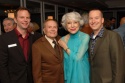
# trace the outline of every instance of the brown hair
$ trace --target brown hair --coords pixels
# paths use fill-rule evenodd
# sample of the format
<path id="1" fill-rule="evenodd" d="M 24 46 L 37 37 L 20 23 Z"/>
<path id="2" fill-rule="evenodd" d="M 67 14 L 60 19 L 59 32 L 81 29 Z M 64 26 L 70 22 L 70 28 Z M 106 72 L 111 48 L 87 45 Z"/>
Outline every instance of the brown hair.
<path id="1" fill-rule="evenodd" d="M 16 19 L 18 11 L 25 10 L 29 12 L 30 15 L 30 11 L 26 8 L 24 7 L 20 7 L 15 11 L 14 16 Z"/>
<path id="2" fill-rule="evenodd" d="M 103 17 L 103 13 L 102 10 L 101 10 L 98 8 L 94 8 L 90 10 L 89 13 L 92 11 L 96 10 L 100 11 L 102 17 Z"/>

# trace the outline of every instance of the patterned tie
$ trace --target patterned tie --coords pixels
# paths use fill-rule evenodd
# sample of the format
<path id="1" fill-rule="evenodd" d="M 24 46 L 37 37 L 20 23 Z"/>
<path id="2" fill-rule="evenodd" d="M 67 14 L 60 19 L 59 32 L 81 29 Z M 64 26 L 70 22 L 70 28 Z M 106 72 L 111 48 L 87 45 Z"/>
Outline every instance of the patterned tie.
<path id="1" fill-rule="evenodd" d="M 53 41 L 54 45 L 54 48 L 57 55 L 59 58 L 60 53 L 59 48 L 56 42 L 57 41 Z"/>

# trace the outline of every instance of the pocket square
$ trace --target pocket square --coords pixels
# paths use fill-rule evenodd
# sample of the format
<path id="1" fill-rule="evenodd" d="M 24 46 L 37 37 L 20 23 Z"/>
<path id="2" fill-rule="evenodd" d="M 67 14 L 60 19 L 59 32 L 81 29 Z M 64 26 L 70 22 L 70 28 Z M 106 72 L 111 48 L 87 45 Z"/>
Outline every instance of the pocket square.
<path id="1" fill-rule="evenodd" d="M 8 45 L 8 48 L 14 47 L 18 45 L 16 44 L 12 44 Z"/>

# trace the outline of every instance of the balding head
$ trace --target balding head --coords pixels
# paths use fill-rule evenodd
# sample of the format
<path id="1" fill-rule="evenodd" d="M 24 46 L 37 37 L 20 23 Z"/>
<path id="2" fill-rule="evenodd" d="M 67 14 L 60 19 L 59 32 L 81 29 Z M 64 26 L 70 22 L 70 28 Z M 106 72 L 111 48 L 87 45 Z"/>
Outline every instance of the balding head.
<path id="1" fill-rule="evenodd" d="M 120 21 L 120 25 L 125 24 L 125 17 L 122 17 Z"/>

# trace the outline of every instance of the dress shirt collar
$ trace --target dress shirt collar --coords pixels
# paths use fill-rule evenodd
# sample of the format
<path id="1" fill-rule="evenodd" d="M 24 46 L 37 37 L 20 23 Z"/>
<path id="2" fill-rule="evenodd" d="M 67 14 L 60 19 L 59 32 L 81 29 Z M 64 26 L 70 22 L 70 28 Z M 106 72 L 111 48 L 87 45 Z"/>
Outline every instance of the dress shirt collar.
<path id="1" fill-rule="evenodd" d="M 96 39 L 98 37 L 102 37 L 104 33 L 104 27 L 102 28 L 101 29 L 97 36 L 95 37 L 93 32 L 90 36 L 91 39 Z"/>
<path id="2" fill-rule="evenodd" d="M 22 37 L 22 35 L 16 28 L 14 29 L 18 37 Z M 29 36 L 29 34 L 28 31 L 24 39 L 27 39 Z"/>
<path id="3" fill-rule="evenodd" d="M 48 40 L 52 47 L 54 47 L 54 45 L 53 40 L 48 37 L 45 35 L 45 38 Z M 54 40 L 56 41 L 55 38 Z"/>

